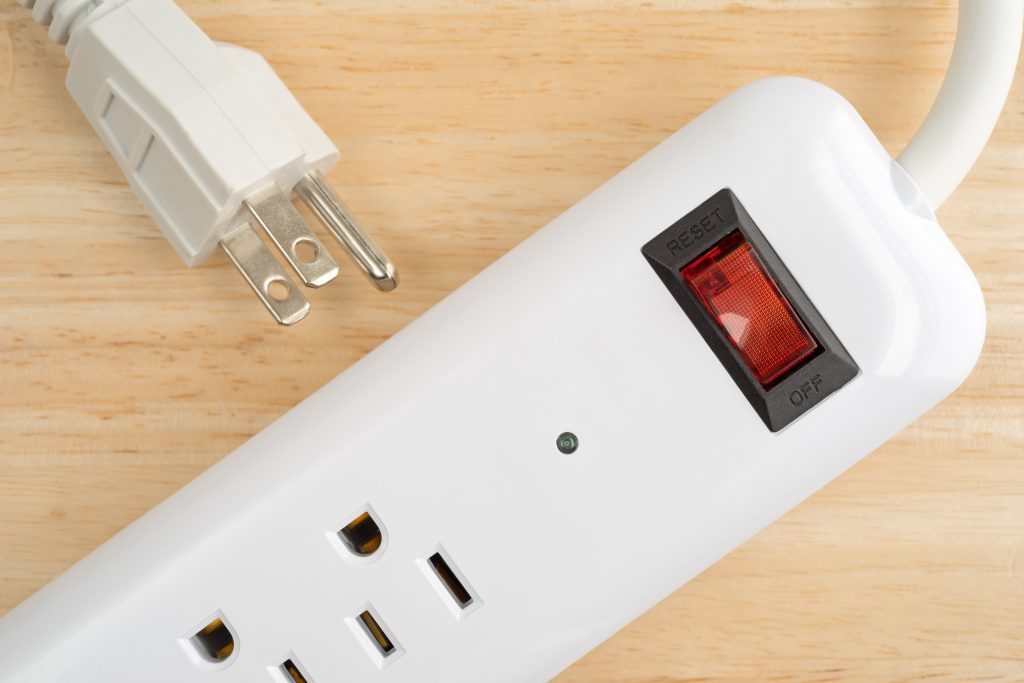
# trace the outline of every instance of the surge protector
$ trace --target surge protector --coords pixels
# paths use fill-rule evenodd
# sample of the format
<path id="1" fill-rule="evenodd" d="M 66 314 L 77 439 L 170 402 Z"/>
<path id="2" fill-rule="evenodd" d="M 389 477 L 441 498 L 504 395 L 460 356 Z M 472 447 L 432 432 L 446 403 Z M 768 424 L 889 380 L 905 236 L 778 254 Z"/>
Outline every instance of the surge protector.
<path id="1" fill-rule="evenodd" d="M 846 101 L 822 85 L 800 79 L 770 79 L 744 87 L 697 118 L 164 503 L 137 521 L 0 621 L 0 680 L 10 683 L 185 683 L 498 682 L 548 679 L 880 445 L 959 386 L 976 361 L 984 336 L 984 306 L 978 283 L 941 228 L 919 190 Z"/>

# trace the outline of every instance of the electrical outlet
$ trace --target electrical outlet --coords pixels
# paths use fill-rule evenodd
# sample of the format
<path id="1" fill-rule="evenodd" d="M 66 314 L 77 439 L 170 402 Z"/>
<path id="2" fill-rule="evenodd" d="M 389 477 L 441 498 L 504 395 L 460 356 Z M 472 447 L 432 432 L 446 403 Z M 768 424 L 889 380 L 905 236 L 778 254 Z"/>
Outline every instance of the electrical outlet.
<path id="1" fill-rule="evenodd" d="M 977 283 L 915 186 L 848 103 L 824 86 L 798 79 L 771 79 L 739 90 L 682 129 L 0 621 L 0 679 L 7 683 L 120 682 L 326 683 L 338 681 L 523 681 L 549 678 L 856 462 L 948 394 L 967 376 L 979 353 L 984 333 L 984 306 Z"/>

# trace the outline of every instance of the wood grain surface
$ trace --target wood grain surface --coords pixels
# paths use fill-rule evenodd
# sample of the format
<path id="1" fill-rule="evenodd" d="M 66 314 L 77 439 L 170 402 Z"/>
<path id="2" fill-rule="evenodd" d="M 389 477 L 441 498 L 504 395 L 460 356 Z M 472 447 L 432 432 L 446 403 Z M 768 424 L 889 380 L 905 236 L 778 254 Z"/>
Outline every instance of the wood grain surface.
<path id="1" fill-rule="evenodd" d="M 211 36 L 260 50 L 344 152 L 331 180 L 401 266 L 403 285 L 392 295 L 377 294 L 349 267 L 338 282 L 311 294 L 313 314 L 294 329 L 277 328 L 222 255 L 194 270 L 184 268 L 123 181 L 119 171 L 63 88 L 66 58 L 14 0 L 4 1 L 0 18 L 0 613 L 9 609 L 194 477 L 673 131 L 735 88 L 759 77 L 793 73 L 822 81 L 848 97 L 894 155 L 924 117 L 942 78 L 955 33 L 955 6 L 945 2 L 773 2 L 580 0 L 494 4 L 467 0 L 182 0 L 182 5 Z M 783 681 L 1024 680 L 1024 89 L 1021 75 L 986 153 L 938 216 L 982 282 L 989 309 L 988 339 L 978 369 L 957 393 L 854 469 L 579 661 L 558 682 Z"/>

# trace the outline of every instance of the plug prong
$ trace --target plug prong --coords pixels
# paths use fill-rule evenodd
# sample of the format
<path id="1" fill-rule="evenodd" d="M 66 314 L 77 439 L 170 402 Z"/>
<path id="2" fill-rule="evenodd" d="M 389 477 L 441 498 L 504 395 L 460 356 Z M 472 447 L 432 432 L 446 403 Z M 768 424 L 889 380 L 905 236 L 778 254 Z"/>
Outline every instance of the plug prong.
<path id="1" fill-rule="evenodd" d="M 291 325 L 303 319 L 309 312 L 310 306 L 300 290 L 291 280 L 251 227 L 247 223 L 243 223 L 221 240 L 220 246 L 235 265 L 248 283 L 279 324 Z"/>
<path id="2" fill-rule="evenodd" d="M 294 188 L 297 194 L 332 232 L 373 285 L 381 291 L 390 291 L 396 288 L 399 280 L 395 265 L 367 233 L 362 229 L 349 211 L 318 172 L 312 171 L 304 176 Z"/>
<path id="3" fill-rule="evenodd" d="M 290 201 L 277 187 L 271 187 L 245 200 L 245 205 L 255 222 L 262 227 L 306 285 L 312 287 L 319 287 L 329 282 L 337 276 L 339 271 L 337 263 L 323 245 L 311 231 Z"/>

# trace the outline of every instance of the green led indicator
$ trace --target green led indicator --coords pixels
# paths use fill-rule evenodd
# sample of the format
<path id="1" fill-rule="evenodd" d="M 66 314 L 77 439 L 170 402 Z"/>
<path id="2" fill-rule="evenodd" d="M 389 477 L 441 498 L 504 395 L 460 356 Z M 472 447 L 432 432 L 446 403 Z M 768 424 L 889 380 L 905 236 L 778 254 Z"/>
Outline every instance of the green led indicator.
<path id="1" fill-rule="evenodd" d="M 564 432 L 558 436 L 556 444 L 559 451 L 564 454 L 572 454 L 579 448 L 579 439 L 573 432 Z"/>

